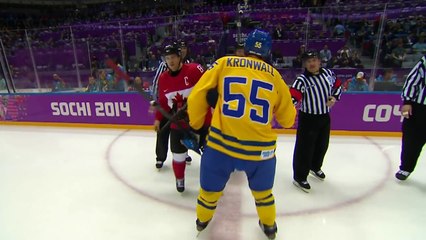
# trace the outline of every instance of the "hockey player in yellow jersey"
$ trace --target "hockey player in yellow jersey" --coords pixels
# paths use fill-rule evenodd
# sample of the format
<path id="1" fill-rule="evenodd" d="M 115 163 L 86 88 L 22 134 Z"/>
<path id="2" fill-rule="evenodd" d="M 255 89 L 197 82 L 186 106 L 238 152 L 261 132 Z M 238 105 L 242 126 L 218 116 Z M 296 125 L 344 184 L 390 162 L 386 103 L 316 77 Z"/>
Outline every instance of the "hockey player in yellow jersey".
<path id="1" fill-rule="evenodd" d="M 201 231 L 206 228 L 213 216 L 219 199 L 232 172 L 236 170 L 245 172 L 254 198 L 261 228 L 269 239 L 274 239 L 277 233 L 275 202 L 272 190 L 274 181 L 276 162 L 275 153 L 277 134 L 273 131 L 271 123 L 274 117 L 285 129 L 294 125 L 296 111 L 292 102 L 289 89 L 277 70 L 263 60 L 269 57 L 272 43 L 269 33 L 259 30 L 254 30 L 248 36 L 245 43 L 245 50 L 247 57 L 228 56 L 218 59 L 202 77 L 196 85 L 188 98 L 188 111 L 191 127 L 196 130 L 203 126 L 205 116 L 210 109 L 206 97 L 208 92 L 212 89 L 217 89 L 218 97 L 214 110 L 210 130 L 201 160 L 200 179 L 201 188 L 197 201 L 197 230 Z"/>

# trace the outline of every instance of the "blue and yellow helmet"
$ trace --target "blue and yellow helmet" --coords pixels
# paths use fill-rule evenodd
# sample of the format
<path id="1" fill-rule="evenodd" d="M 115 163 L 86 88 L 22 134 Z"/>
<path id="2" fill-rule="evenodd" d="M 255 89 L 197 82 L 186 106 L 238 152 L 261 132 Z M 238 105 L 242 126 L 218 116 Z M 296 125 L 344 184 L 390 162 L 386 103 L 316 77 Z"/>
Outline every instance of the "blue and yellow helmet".
<path id="1" fill-rule="evenodd" d="M 272 45 L 272 39 L 269 33 L 268 32 L 257 29 L 255 29 L 255 30 L 249 33 L 245 42 L 245 51 L 247 54 L 251 54 L 259 56 L 263 58 L 263 59 L 267 59 L 269 56 L 271 51 Z"/>

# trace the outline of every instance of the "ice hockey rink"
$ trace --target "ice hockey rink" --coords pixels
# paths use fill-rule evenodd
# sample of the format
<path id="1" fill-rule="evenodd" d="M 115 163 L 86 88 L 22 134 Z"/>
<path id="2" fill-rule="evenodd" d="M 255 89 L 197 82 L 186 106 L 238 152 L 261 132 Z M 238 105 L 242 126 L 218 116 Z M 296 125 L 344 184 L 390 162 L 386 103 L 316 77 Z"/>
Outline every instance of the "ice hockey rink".
<path id="1" fill-rule="evenodd" d="M 165 166 L 160 172 L 155 169 L 155 135 L 153 131 L 139 130 L 10 126 L 0 125 L 0 240 L 192 240 L 259 240 L 266 239 L 257 224 L 258 220 L 253 200 L 244 175 L 240 173 L 234 173 L 219 204 L 215 217 L 206 230 L 196 237 L 195 222 L 195 207 L 198 190 L 199 158 L 195 153 L 189 153 L 193 158 L 193 164 L 186 169 L 186 191 L 182 194 L 176 192 L 170 154 Z M 327 176 L 325 182 L 309 177 L 312 189 L 308 195 L 292 185 L 292 155 L 295 139 L 295 135 L 279 135 L 277 152 L 277 168 L 274 191 L 277 208 L 278 239 L 293 240 L 361 240 L 426 240 L 426 150 L 421 154 L 416 170 L 406 182 L 398 182 L 393 176 L 399 165 L 400 138 L 332 136 L 323 169 Z"/>

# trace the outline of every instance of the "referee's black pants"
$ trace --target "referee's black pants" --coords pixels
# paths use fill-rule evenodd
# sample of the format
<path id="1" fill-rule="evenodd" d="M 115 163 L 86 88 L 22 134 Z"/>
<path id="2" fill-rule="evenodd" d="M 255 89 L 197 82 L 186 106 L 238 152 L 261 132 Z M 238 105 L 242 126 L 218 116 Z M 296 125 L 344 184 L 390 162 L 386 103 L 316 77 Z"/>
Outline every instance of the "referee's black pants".
<path id="1" fill-rule="evenodd" d="M 404 118 L 402 126 L 402 133 L 401 162 L 400 169 L 405 171 L 412 172 L 414 171 L 416 164 L 422 150 L 422 149 L 426 142 L 426 105 L 416 104 L 412 103 L 412 114 L 409 119 Z"/>
<path id="2" fill-rule="evenodd" d="M 317 115 L 304 113 L 299 110 L 298 121 L 298 126 L 295 146 L 293 158 L 293 178 L 297 181 L 306 181 L 310 170 L 317 171 L 321 169 L 325 155 L 328 149 L 330 132 L 330 117 L 328 113 Z"/>
<path id="3" fill-rule="evenodd" d="M 165 161 L 167 157 L 169 141 L 170 129 L 170 124 L 167 125 L 168 121 L 168 119 L 167 118 L 163 118 L 160 122 L 160 127 L 161 131 L 157 133 L 156 146 L 156 161 Z"/>

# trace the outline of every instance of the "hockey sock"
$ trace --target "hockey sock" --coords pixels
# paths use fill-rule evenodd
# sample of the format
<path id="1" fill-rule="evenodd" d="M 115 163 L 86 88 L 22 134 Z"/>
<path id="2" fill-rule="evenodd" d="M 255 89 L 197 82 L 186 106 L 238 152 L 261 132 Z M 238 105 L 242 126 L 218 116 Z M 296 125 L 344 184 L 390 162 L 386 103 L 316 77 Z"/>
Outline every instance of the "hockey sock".
<path id="1" fill-rule="evenodd" d="M 183 153 L 172 153 L 173 157 L 172 165 L 173 169 L 176 179 L 184 179 L 185 175 L 185 169 L 186 165 L 185 160 L 187 156 L 187 152 Z"/>
<path id="2" fill-rule="evenodd" d="M 185 171 L 186 163 L 185 161 L 181 162 L 180 162 L 173 160 L 172 167 L 173 165 L 173 169 L 176 179 L 184 179 L 185 175 Z"/>
<path id="3" fill-rule="evenodd" d="M 268 226 L 273 226 L 275 222 L 276 216 L 276 211 L 274 197 L 272 193 L 272 189 L 264 191 L 253 191 L 252 189 L 252 195 L 254 196 L 255 200 L 256 207 L 259 218 L 261 222 L 262 223 Z"/>
<path id="4" fill-rule="evenodd" d="M 211 220 L 213 216 L 216 209 L 219 198 L 222 196 L 222 192 L 209 192 L 202 189 L 200 189 L 200 191 L 199 195 L 197 199 L 197 208 L 196 206 L 197 218 L 202 222 L 207 222 Z"/>

